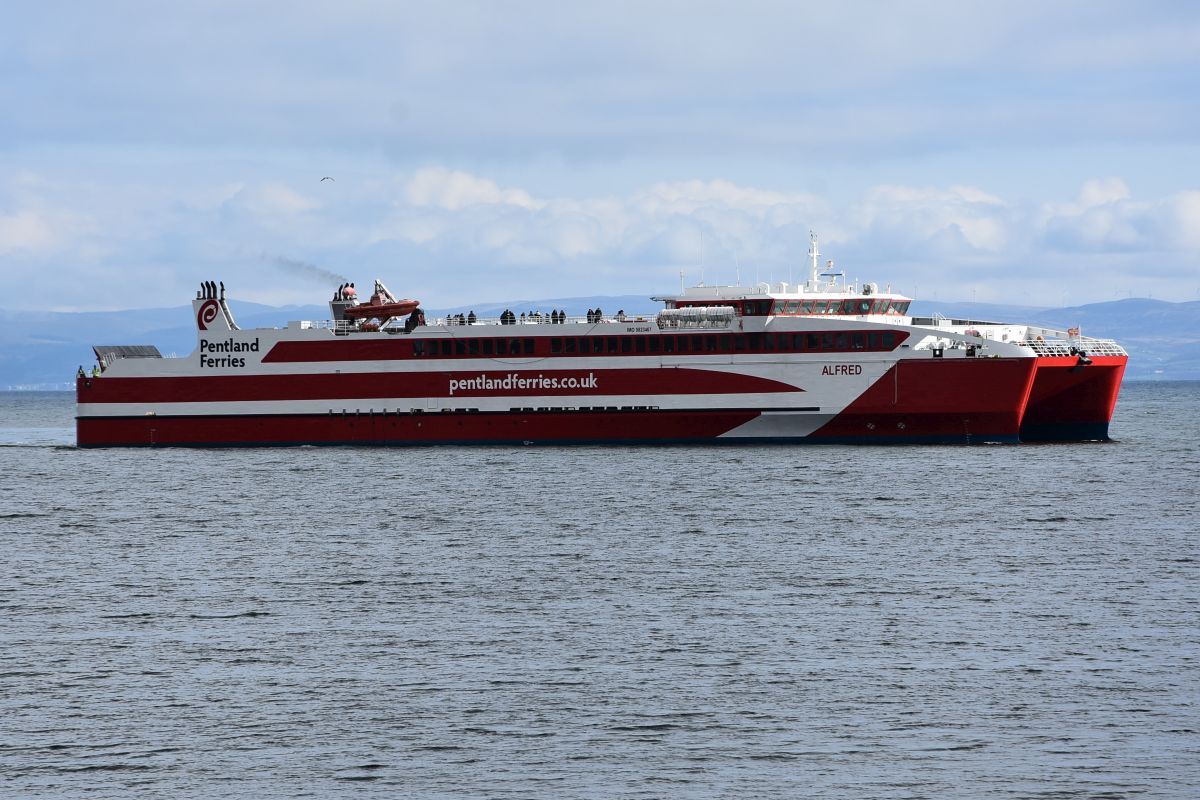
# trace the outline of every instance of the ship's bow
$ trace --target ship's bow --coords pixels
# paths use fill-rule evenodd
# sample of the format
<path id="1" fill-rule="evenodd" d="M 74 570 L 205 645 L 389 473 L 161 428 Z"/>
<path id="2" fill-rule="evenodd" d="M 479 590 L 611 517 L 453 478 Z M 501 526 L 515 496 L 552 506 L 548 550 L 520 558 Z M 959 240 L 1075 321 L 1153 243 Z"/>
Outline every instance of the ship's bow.
<path id="1" fill-rule="evenodd" d="M 1025 441 L 1109 441 L 1109 428 L 1127 361 L 1127 355 L 1087 355 L 1038 357 L 1034 381 L 1020 428 L 1020 440 Z"/>

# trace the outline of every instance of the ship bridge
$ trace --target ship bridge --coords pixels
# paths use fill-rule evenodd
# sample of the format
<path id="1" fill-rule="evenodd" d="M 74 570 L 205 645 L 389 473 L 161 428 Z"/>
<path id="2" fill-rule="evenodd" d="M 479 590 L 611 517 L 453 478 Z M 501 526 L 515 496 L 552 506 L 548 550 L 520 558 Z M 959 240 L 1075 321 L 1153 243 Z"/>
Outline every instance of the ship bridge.
<path id="1" fill-rule="evenodd" d="M 828 316 L 866 318 L 877 318 L 872 320 L 898 322 L 902 318 L 907 318 L 912 299 L 871 282 L 846 282 L 844 272 L 836 271 L 832 260 L 827 261 L 824 270 L 819 265 L 820 255 L 815 234 L 811 238 L 809 254 L 811 272 L 808 281 L 798 284 L 761 282 L 751 287 L 736 285 L 699 285 L 682 289 L 679 295 L 656 296 L 651 299 L 664 303 L 666 310 L 731 308 L 736 316 Z"/>

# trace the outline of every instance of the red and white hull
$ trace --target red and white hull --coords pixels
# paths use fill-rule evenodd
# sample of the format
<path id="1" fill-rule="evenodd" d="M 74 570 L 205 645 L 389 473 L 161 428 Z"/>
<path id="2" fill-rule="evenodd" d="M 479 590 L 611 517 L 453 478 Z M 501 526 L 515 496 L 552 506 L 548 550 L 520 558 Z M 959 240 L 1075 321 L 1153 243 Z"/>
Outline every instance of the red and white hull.
<path id="1" fill-rule="evenodd" d="M 1012 442 L 1039 439 L 1105 439 L 1124 366 L 1125 357 L 1096 357 L 1084 367 L 1074 358 L 957 358 L 869 353 L 771 355 L 620 356 L 568 359 L 527 358 L 370 361 L 272 362 L 268 355 L 255 369 L 234 374 L 181 369 L 176 373 L 78 378 L 78 442 L 80 446 L 503 443 L 744 442 Z M 136 366 L 160 368 L 166 359 Z"/>
<path id="2" fill-rule="evenodd" d="M 579 321 L 540 313 L 489 322 L 451 318 L 428 324 L 414 304 L 404 329 L 361 322 L 386 317 L 391 305 L 355 305 L 352 288 L 338 287 L 331 324 L 293 323 L 283 329 L 240 330 L 214 284 L 206 284 L 194 303 L 199 345 L 189 357 L 161 358 L 152 347 L 96 348 L 103 373 L 77 378 L 77 439 L 80 446 L 208 446 L 338 444 L 723 442 L 960 443 L 1106 439 L 1125 364 L 1126 353 L 1114 343 L 1023 326 L 907 318 L 908 300 L 875 289 L 824 291 L 815 274 L 806 292 L 772 294 L 731 287 L 704 287 L 668 300 L 668 309 L 651 319 L 604 318 L 598 311 Z M 378 282 L 376 298 L 391 297 Z"/>

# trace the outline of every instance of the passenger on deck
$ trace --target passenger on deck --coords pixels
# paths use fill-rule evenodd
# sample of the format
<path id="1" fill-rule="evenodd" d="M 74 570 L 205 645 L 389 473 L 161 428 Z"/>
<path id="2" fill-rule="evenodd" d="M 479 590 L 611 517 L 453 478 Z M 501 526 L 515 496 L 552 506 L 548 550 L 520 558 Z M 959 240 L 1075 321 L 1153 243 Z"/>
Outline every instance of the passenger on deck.
<path id="1" fill-rule="evenodd" d="M 477 319 L 475 312 L 472 309 L 467 316 L 467 320 L 468 324 L 474 325 L 476 323 Z"/>

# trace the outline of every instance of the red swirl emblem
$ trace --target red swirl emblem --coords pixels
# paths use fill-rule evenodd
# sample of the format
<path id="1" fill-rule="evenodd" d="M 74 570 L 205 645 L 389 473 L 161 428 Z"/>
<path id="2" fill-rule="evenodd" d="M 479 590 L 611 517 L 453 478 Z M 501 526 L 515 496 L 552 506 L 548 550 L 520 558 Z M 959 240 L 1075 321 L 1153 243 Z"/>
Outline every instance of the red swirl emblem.
<path id="1" fill-rule="evenodd" d="M 208 324 L 216 319 L 218 312 L 218 301 L 214 299 L 208 299 L 199 309 L 197 316 L 197 321 L 199 330 L 204 331 L 208 329 Z"/>

